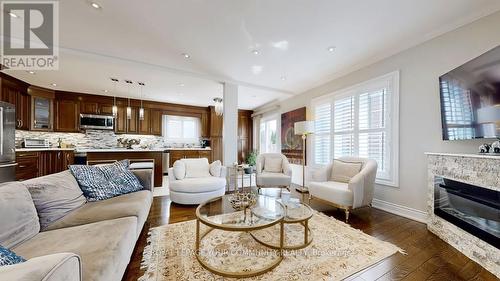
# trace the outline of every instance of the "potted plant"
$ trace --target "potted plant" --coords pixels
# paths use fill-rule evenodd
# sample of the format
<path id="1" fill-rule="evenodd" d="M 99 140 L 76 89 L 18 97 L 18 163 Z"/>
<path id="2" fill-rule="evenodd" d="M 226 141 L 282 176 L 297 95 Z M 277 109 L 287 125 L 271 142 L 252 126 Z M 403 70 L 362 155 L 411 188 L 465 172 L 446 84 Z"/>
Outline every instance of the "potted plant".
<path id="1" fill-rule="evenodd" d="M 249 166 L 250 167 L 245 168 L 245 173 L 247 174 L 251 174 L 256 164 L 257 153 L 256 151 L 252 151 L 247 155 L 246 162 Z"/>

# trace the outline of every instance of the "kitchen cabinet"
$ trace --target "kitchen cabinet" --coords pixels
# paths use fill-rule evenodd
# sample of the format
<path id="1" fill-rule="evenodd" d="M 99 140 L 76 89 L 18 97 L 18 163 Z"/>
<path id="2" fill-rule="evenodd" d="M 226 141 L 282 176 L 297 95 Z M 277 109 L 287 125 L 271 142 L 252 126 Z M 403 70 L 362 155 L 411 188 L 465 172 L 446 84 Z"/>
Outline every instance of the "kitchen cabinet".
<path id="1" fill-rule="evenodd" d="M 175 161 L 186 158 L 207 158 L 209 162 L 213 162 L 211 160 L 211 151 L 209 150 L 197 150 L 187 149 L 185 150 L 170 150 L 169 153 L 170 157 L 169 159 L 169 163 L 170 167 L 172 167 Z"/>
<path id="2" fill-rule="evenodd" d="M 79 132 L 79 103 L 74 100 L 69 100 L 59 99 L 55 101 L 55 123 L 54 130 L 60 132 Z"/>
<path id="3" fill-rule="evenodd" d="M 16 152 L 16 161 L 18 164 L 16 167 L 16 180 L 25 180 L 37 177 L 39 176 L 39 152 Z"/>
<path id="4" fill-rule="evenodd" d="M 118 106 L 117 117 L 116 115 L 115 122 L 116 120 L 115 129 L 115 133 L 124 133 L 137 134 L 139 131 L 138 108 L 136 107 L 131 107 L 131 118 L 129 119 L 127 118 L 126 111 L 126 106 Z"/>
<path id="5" fill-rule="evenodd" d="M 246 158 L 252 149 L 251 143 L 252 145 L 253 125 L 253 121 L 251 115 L 253 111 L 241 110 L 238 113 L 238 148 L 237 146 L 238 152 L 238 163 L 242 163 L 246 162 Z"/>
<path id="6" fill-rule="evenodd" d="M 154 135 L 162 135 L 162 118 L 163 112 L 162 110 L 152 109 L 151 110 L 151 119 L 150 123 L 151 129 L 151 134 Z"/>
<path id="7" fill-rule="evenodd" d="M 31 97 L 31 119 L 30 130 L 41 131 L 53 131 L 53 116 L 54 112 L 53 105 L 55 94 L 53 90 L 43 88 L 34 86 L 30 86 L 28 89 L 28 93 Z"/>
<path id="8" fill-rule="evenodd" d="M 68 165 L 74 164 L 74 152 L 71 150 L 41 150 L 43 151 L 26 152 L 20 151 L 16 152 L 16 162 L 19 164 L 16 168 L 16 180 L 25 180 L 60 172 L 68 169 Z"/>
<path id="9" fill-rule="evenodd" d="M 92 101 L 81 101 L 80 104 L 80 113 L 85 114 L 95 114 L 108 115 L 112 115 L 112 109 L 113 105 L 111 104 L 105 104 Z"/>
<path id="10" fill-rule="evenodd" d="M 129 120 L 127 117 L 127 133 L 137 134 L 139 125 L 138 122 L 138 108 L 136 107 L 131 107 L 131 117 Z"/>
<path id="11" fill-rule="evenodd" d="M 139 123 L 138 133 L 141 134 L 151 134 L 151 125 L 150 110 L 145 108 L 144 111 L 144 119 L 138 121 Z"/>
<path id="12" fill-rule="evenodd" d="M 1 81 L 1 91 L 0 98 L 2 101 L 10 103 L 14 105 L 16 109 L 16 129 L 25 130 L 30 130 L 30 102 L 31 104 L 30 96 L 27 94 L 28 84 L 16 79 L 9 80 L 2 76 Z"/>

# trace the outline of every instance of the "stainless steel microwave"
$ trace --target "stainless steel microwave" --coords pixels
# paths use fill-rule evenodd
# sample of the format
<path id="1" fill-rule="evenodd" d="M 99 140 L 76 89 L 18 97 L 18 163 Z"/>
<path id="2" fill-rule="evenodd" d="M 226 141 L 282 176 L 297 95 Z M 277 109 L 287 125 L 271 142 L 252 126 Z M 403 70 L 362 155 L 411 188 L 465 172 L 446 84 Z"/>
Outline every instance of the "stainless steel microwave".
<path id="1" fill-rule="evenodd" d="M 83 129 L 92 129 L 113 130 L 114 128 L 114 117 L 112 116 L 102 115 L 84 114 L 80 114 L 80 128 Z"/>

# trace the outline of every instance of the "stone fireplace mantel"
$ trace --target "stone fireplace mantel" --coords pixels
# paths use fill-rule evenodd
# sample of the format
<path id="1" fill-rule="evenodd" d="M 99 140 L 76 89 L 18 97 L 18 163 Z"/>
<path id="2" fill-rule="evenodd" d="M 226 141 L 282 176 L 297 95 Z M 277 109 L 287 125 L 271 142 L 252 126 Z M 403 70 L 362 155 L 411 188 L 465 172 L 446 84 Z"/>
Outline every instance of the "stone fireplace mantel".
<path id="1" fill-rule="evenodd" d="M 434 214 L 434 203 L 435 181 L 436 177 L 442 177 L 491 190 L 500 191 L 500 156 L 496 155 L 435 153 L 426 153 L 428 160 L 428 229 L 449 244 L 500 278 L 500 250 L 459 227 Z"/>

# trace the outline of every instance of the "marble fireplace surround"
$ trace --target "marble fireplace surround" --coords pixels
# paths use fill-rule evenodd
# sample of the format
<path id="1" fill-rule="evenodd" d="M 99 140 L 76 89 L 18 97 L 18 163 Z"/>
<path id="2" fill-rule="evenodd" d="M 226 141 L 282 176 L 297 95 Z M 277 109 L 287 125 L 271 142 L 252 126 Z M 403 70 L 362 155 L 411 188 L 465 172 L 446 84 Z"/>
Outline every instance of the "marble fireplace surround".
<path id="1" fill-rule="evenodd" d="M 496 155 L 462 154 L 436 153 L 426 153 L 428 158 L 428 215 L 429 217 L 427 225 L 429 230 L 471 259 L 475 261 L 489 271 L 500 278 L 500 250 L 482 240 L 434 214 L 434 182 L 435 176 L 440 176 L 493 190 L 500 191 L 500 156 Z"/>

